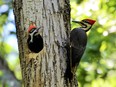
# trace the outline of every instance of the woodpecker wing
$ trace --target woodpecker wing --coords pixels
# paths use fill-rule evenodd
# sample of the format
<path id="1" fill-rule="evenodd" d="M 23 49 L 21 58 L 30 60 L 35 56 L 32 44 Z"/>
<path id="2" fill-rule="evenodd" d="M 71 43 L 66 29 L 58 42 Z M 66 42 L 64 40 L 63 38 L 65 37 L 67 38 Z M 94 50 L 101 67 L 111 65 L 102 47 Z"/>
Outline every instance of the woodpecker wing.
<path id="1" fill-rule="evenodd" d="M 73 73 L 75 72 L 78 65 L 84 52 L 86 47 L 87 39 L 86 32 L 83 30 L 79 28 L 76 28 L 72 30 L 70 34 L 70 40 L 71 44 L 70 42 L 71 46 L 71 53 L 70 51 L 71 55 L 71 59 L 69 59 L 73 62 L 71 62 L 72 64 L 71 65 Z"/>

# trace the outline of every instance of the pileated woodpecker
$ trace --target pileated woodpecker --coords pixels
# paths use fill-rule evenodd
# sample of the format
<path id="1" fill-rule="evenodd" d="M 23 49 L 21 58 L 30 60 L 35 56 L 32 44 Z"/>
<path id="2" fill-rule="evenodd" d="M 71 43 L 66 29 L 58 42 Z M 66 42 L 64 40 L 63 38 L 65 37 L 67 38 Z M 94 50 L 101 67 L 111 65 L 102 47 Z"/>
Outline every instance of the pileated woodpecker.
<path id="1" fill-rule="evenodd" d="M 86 32 L 91 29 L 92 26 L 95 22 L 95 20 L 87 19 L 83 19 L 85 20 L 77 21 L 71 21 L 77 23 L 81 26 L 79 28 L 75 28 L 71 31 L 70 36 L 70 55 L 69 62 L 71 62 L 67 64 L 68 66 L 66 72 L 68 75 L 69 73 L 68 77 L 71 82 L 72 77 L 73 79 L 73 74 L 74 76 L 77 69 L 77 65 L 78 66 L 82 56 L 85 50 L 87 42 L 87 37 Z"/>
<path id="2" fill-rule="evenodd" d="M 35 24 L 33 23 L 29 26 L 28 31 L 28 35 L 29 33 L 27 41 L 28 48 L 33 52 L 36 53 L 40 52 L 43 48 L 43 39 L 39 33 L 39 29 L 42 27 L 37 28 Z"/>

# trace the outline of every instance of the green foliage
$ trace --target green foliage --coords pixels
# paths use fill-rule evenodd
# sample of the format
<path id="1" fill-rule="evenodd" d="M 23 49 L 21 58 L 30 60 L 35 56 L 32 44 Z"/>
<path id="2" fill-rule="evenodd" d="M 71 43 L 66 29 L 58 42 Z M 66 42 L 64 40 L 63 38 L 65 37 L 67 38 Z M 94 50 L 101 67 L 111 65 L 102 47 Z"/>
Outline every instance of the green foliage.
<path id="1" fill-rule="evenodd" d="M 116 77 L 116 73 L 115 75 L 116 69 L 116 63 L 115 65 L 116 59 L 116 37 L 116 15 L 115 17 L 116 11 L 116 5 L 115 0 L 86 0 L 84 1 L 82 0 L 81 3 L 77 3 L 78 0 L 71 0 L 71 19 L 74 20 L 81 20 L 85 18 L 89 18 L 97 20 L 96 21 L 96 22 L 93 26 L 91 30 L 91 31 L 88 32 L 88 42 L 87 47 L 80 64 L 76 73 L 78 78 L 79 83 L 79 87 L 116 87 L 115 79 Z M 78 26 L 73 23 L 72 24 L 72 28 L 76 27 Z"/>
<path id="2" fill-rule="evenodd" d="M 15 44 L 14 43 L 11 38 L 11 33 L 10 29 L 13 30 L 12 27 L 13 26 L 9 26 L 6 24 L 9 24 L 10 22 L 10 24 L 14 22 L 10 20 L 9 19 L 10 13 L 9 13 L 11 9 L 12 5 L 11 7 L 12 3 L 11 5 L 11 0 L 0 0 L 0 87 L 20 87 L 20 81 L 17 79 L 21 79 L 21 72 L 19 64 L 19 61 L 17 51 L 15 48 Z M 8 43 L 8 39 L 11 39 L 10 42 L 12 42 L 13 46 L 12 45 Z M 13 32 L 16 30 L 12 31 Z"/>

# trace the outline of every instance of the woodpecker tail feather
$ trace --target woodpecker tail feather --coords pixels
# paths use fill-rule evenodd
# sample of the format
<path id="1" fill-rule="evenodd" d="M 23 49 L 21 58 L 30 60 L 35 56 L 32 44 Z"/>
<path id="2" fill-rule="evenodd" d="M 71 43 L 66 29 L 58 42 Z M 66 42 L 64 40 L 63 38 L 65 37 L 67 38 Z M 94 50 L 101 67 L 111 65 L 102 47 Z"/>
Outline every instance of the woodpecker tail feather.
<path id="1" fill-rule="evenodd" d="M 73 73 L 71 71 L 71 65 L 70 52 L 70 46 L 68 45 L 66 46 L 67 52 L 67 67 L 65 73 L 65 77 L 67 81 L 68 79 L 71 83 L 71 81 L 73 78 Z"/>
<path id="2" fill-rule="evenodd" d="M 65 73 L 65 77 L 67 81 L 68 79 L 71 83 L 71 81 L 73 78 L 73 72 L 72 74 L 70 65 L 67 65 L 66 72 Z"/>

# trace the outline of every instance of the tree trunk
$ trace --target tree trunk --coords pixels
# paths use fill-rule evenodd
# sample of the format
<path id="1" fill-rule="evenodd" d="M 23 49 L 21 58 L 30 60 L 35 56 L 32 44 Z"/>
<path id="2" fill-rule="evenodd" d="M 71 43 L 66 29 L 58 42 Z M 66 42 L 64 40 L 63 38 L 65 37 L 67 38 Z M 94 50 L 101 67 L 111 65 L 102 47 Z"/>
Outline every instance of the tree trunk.
<path id="1" fill-rule="evenodd" d="M 22 75 L 24 87 L 77 87 L 76 78 L 74 81 L 70 82 L 65 80 L 64 75 L 66 68 L 67 62 L 66 64 L 67 56 L 67 50 L 65 47 L 67 43 L 67 39 L 69 38 L 70 26 L 70 7 L 69 0 L 14 0 L 13 4 L 14 8 L 15 19 L 16 23 L 18 41 L 19 51 L 19 55 L 22 72 Z M 38 27 L 43 26 L 42 30 L 40 33 L 43 38 L 44 42 L 44 47 L 42 51 L 38 53 L 33 53 L 28 49 L 27 44 L 27 39 L 28 37 L 27 30 L 29 26 L 30 22 L 35 22 Z"/>

